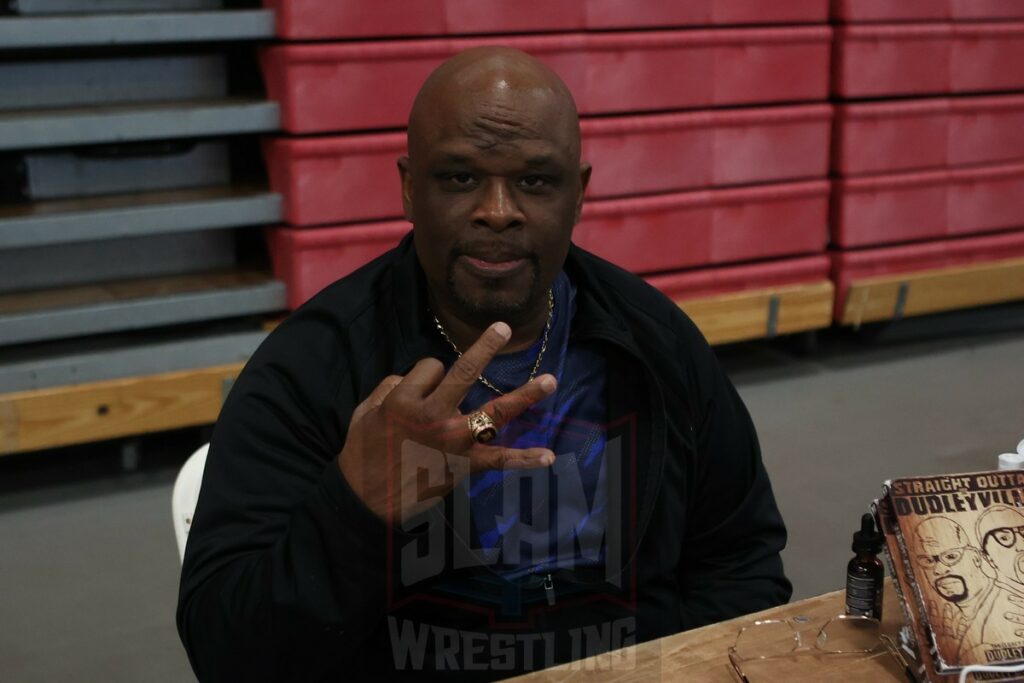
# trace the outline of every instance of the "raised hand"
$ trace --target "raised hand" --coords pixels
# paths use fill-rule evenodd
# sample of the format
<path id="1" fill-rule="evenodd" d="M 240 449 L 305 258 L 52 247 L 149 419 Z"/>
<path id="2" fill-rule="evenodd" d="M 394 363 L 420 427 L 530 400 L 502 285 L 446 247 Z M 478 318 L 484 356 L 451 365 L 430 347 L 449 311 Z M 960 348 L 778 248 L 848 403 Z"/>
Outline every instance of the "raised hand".
<path id="1" fill-rule="evenodd" d="M 398 523 L 420 513 L 454 488 L 460 479 L 472 472 L 491 469 L 523 469 L 548 466 L 554 462 L 554 453 L 544 448 L 517 449 L 478 444 L 470 431 L 467 417 L 460 412 L 458 407 L 482 371 L 507 343 L 512 334 L 509 325 L 499 322 L 491 326 L 453 365 L 447 375 L 440 360 L 429 358 L 419 361 L 407 375 L 386 377 L 354 411 L 345 444 L 338 458 L 338 464 L 349 485 L 370 509 L 388 523 Z M 555 378 L 547 373 L 479 408 L 490 416 L 499 430 L 528 408 L 553 393 L 557 385 Z"/>
<path id="2" fill-rule="evenodd" d="M 1016 608 L 1012 611 L 1008 611 L 1003 614 L 1003 618 L 1019 626 L 1024 626 L 1024 598 L 1012 593 L 1007 592 L 1008 601 Z M 1019 638 L 1024 638 L 1024 628 L 1014 629 L 1014 634 Z"/>

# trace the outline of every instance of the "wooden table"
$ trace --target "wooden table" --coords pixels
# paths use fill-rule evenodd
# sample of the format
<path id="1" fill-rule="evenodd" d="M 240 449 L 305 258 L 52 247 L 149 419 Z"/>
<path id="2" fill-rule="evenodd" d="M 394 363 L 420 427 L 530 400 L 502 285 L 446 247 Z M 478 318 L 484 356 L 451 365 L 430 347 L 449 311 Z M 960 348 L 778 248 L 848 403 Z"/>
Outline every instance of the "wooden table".
<path id="1" fill-rule="evenodd" d="M 844 610 L 844 591 L 837 591 L 742 617 L 512 679 L 523 683 L 595 681 L 603 683 L 626 683 L 656 681 L 694 681 L 713 683 L 736 683 L 738 679 L 731 671 L 726 650 L 734 644 L 738 630 L 758 619 L 782 619 L 804 616 L 810 619 L 806 627 L 812 640 L 820 626 Z M 905 674 L 890 655 L 884 653 L 866 658 L 846 655 L 827 657 L 804 656 L 753 664 L 747 673 L 753 683 L 764 681 L 799 683 L 803 681 L 818 683 L 865 683 L 908 682 Z M 895 636 L 902 622 L 902 614 L 894 591 L 887 580 L 883 610 L 883 632 Z"/>

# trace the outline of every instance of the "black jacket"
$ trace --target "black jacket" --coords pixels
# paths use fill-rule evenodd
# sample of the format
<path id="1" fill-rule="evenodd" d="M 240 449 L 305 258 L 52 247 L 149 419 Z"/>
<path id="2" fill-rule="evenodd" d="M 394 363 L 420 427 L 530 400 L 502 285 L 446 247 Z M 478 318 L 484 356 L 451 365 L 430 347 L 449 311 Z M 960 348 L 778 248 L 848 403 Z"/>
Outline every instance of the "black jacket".
<path id="1" fill-rule="evenodd" d="M 622 465 L 617 488 L 620 513 L 608 531 L 609 572 L 566 572 L 553 578 L 553 587 L 505 585 L 485 568 L 456 566 L 455 553 L 463 537 L 449 524 L 454 495 L 428 515 L 444 534 L 447 555 L 441 573 L 409 586 L 402 578 L 403 552 L 429 535 L 387 528 L 351 491 L 336 464 L 352 411 L 387 374 L 405 374 L 417 360 L 443 351 L 427 313 L 424 280 L 409 236 L 399 247 L 324 290 L 280 325 L 254 354 L 230 393 L 215 429 L 183 567 L 177 617 L 179 630 L 194 669 L 202 681 L 323 680 L 419 680 L 455 668 L 468 678 L 499 678 L 636 641 L 646 640 L 784 603 L 792 592 L 778 555 L 787 541 L 749 415 L 701 334 L 679 308 L 640 279 L 573 246 L 564 268 L 579 290 L 570 339 L 600 343 L 608 359 L 609 434 L 621 437 Z"/>

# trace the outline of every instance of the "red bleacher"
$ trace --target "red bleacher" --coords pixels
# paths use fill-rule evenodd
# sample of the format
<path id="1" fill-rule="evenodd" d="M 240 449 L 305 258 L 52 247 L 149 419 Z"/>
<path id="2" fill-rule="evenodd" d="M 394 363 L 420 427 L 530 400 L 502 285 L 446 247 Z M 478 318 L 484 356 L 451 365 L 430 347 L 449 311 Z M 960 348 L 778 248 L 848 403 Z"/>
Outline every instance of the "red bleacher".
<path id="1" fill-rule="evenodd" d="M 1024 95 L 1013 94 L 1000 96 L 920 99 L 906 101 L 841 104 L 836 109 L 835 146 L 832 162 L 833 171 L 842 175 L 852 175 L 992 163 L 1024 159 Z"/>
<path id="2" fill-rule="evenodd" d="M 394 218 L 402 215 L 402 209 L 397 158 L 406 152 L 406 136 L 404 132 L 389 132 L 306 137 L 278 137 L 265 141 L 264 148 L 272 190 L 283 195 L 285 220 L 292 226 L 299 227 L 336 223 Z"/>
<path id="3" fill-rule="evenodd" d="M 836 319 L 842 321 L 850 284 L 867 278 L 858 291 L 863 300 L 850 315 L 855 324 L 861 320 L 873 290 L 883 303 L 871 315 L 885 315 L 891 293 L 876 277 L 919 273 L 950 265 L 977 265 L 978 278 L 1003 276 L 983 264 L 1023 253 L 1024 233 L 1024 70 L 1013 67 L 1024 62 L 1024 4 L 1015 0 L 835 0 L 834 17 L 849 24 L 837 28 L 832 92 L 842 98 L 894 98 L 837 104 L 832 170 L 836 175 L 832 206 L 833 277 L 837 284 Z M 1001 300 L 991 292 L 1002 287 L 997 280 L 971 280 L 971 274 L 928 275 L 918 286 L 934 289 L 924 312 L 970 304 L 940 290 L 973 281 L 976 305 Z M 934 285 L 933 277 L 952 277 L 945 285 Z"/>
<path id="4" fill-rule="evenodd" d="M 275 277 L 287 283 L 288 305 L 293 310 L 332 282 L 351 273 L 398 244 L 401 239 L 412 228 L 405 220 L 321 228 L 314 230 L 295 230 L 288 228 L 269 228 L 265 232 Z"/>
<path id="5" fill-rule="evenodd" d="M 575 242 L 648 278 L 676 299 L 799 283 L 821 283 L 827 258 L 822 255 L 831 225 L 833 274 L 841 284 L 837 302 L 856 278 L 1007 257 L 1024 237 L 1024 72 L 1007 66 L 1024 62 L 1024 8 L 1017 2 L 950 0 L 832 0 L 836 62 L 830 63 L 832 29 L 822 22 L 826 2 L 695 1 L 686 3 L 549 0 L 541 13 L 467 0 L 381 1 L 370 7 L 342 1 L 267 2 L 277 7 L 281 36 L 335 42 L 277 45 L 262 54 L 268 89 L 281 103 L 285 128 L 292 133 L 264 143 L 272 187 L 284 196 L 287 226 L 267 232 L 276 272 L 289 283 L 292 307 L 394 245 L 410 227 L 402 219 L 396 159 L 405 151 L 404 125 L 413 95 L 426 75 L 449 55 L 472 46 L 501 43 L 532 52 L 560 73 L 574 92 L 582 114 L 583 155 L 595 168 Z M 838 97 L 832 137 L 833 109 L 824 99 L 830 89 Z M 825 177 L 829 168 L 837 177 L 831 188 Z"/>
<path id="6" fill-rule="evenodd" d="M 1024 163 L 940 170 L 913 173 L 836 180 L 833 211 L 833 243 L 845 248 L 904 242 L 1024 227 Z"/>
<path id="7" fill-rule="evenodd" d="M 647 273 L 824 251 L 827 241 L 827 228 L 829 184 L 825 179 L 798 183 L 709 190 L 590 202 L 585 205 L 582 219 L 572 238 L 577 245 L 636 273 Z"/>
<path id="8" fill-rule="evenodd" d="M 705 205 L 686 207 L 700 216 L 684 223 L 673 221 L 670 209 L 661 210 L 660 222 L 644 223 L 647 232 L 637 230 L 638 213 L 610 215 L 623 202 L 595 202 L 593 211 L 607 213 L 580 223 L 573 242 L 637 272 L 654 272 L 792 254 L 821 252 L 824 247 L 824 215 L 827 208 L 827 189 L 823 194 L 820 181 L 815 188 L 794 188 L 794 191 L 815 191 L 808 197 L 793 196 L 785 203 L 762 208 L 761 221 L 743 223 L 730 220 L 729 212 L 748 213 L 752 204 L 743 202 L 729 207 L 726 197 L 718 197 L 719 207 L 704 197 Z M 405 221 L 323 227 L 312 230 L 270 229 L 266 231 L 276 276 L 289 284 L 289 306 L 295 308 L 333 281 L 352 272 L 396 245 L 412 227 Z M 648 277 L 649 281 L 673 296 L 685 290 L 692 296 L 826 279 L 829 259 L 821 254 L 815 257 L 800 257 L 714 268 L 697 268 L 678 273 Z M 807 213 L 817 230 L 806 229 L 799 220 L 779 222 L 777 211 L 787 212 L 787 206 L 803 201 L 810 205 L 794 213 Z M 660 249 L 636 249 L 633 245 L 648 238 L 664 246 Z M 615 248 L 629 255 L 626 263 L 614 253 Z M 715 211 L 723 212 L 717 224 L 721 229 L 715 230 Z M 806 234 L 817 234 L 817 240 L 806 241 Z M 632 203 L 644 200 L 623 200 Z"/>
<path id="9" fill-rule="evenodd" d="M 831 109 L 826 103 L 797 106 L 594 118 L 582 120 L 583 157 L 595 167 L 588 194 L 593 198 L 618 197 L 703 187 L 745 184 L 823 177 L 827 172 Z M 268 141 L 265 148 L 272 188 L 284 196 L 286 220 L 295 227 L 400 217 L 402 210 L 396 160 L 405 150 L 405 132 L 305 137 L 280 137 Z"/>
<path id="10" fill-rule="evenodd" d="M 645 277 L 646 281 L 674 300 L 693 299 L 750 290 L 818 282 L 828 279 L 832 262 L 827 255 L 819 254 L 812 256 L 782 259 L 736 265 L 694 269 L 670 274 Z"/>
<path id="11" fill-rule="evenodd" d="M 898 22 L 902 21 L 981 20 L 1024 18 L 1024 5 L 1018 0 L 833 0 L 833 18 L 843 22 Z"/>
<path id="12" fill-rule="evenodd" d="M 849 289 L 854 282 L 870 278 L 894 275 L 906 275 L 943 268 L 995 262 L 1024 257 L 1024 229 L 1003 234 L 955 239 L 943 239 L 898 246 L 836 252 L 832 253 L 832 278 L 836 285 L 837 305 L 835 309 L 835 319 L 840 320 Z"/>
<path id="13" fill-rule="evenodd" d="M 581 114 L 606 114 L 731 105 L 823 100 L 827 96 L 831 29 L 825 26 L 563 34 L 488 38 L 444 38 L 317 44 L 291 44 L 272 46 L 261 54 L 269 96 L 281 103 L 283 128 L 292 133 L 315 133 L 392 128 L 405 125 L 413 98 L 426 76 L 447 57 L 470 47 L 497 44 L 518 48 L 537 56 L 562 76 L 574 94 Z"/>
<path id="14" fill-rule="evenodd" d="M 1011 23 L 949 23 L 848 25 L 837 28 L 835 38 L 837 46 L 832 89 L 834 94 L 847 98 L 858 98 L 955 93 L 1011 91 L 1024 89 L 1024 69 L 1011 67 L 1024 63 L 1024 22 Z"/>
<path id="15" fill-rule="evenodd" d="M 491 7 L 491 2 L 461 0 L 381 1 L 355 11 L 352 2 L 313 0 L 267 2 L 277 7 L 280 33 L 285 38 L 328 39 L 332 42 L 276 45 L 261 55 L 269 93 L 281 103 L 286 135 L 264 143 L 272 187 L 284 196 L 287 226 L 267 231 L 276 274 L 288 283 L 291 307 L 395 245 L 409 228 L 402 215 L 396 160 L 405 150 L 404 128 L 413 96 L 428 73 L 450 55 L 470 47 L 498 43 L 524 49 L 550 64 L 567 82 L 582 112 L 583 158 L 595 166 L 582 219 L 573 237 L 577 244 L 649 278 L 672 296 L 706 296 L 733 291 L 813 283 L 819 300 L 830 263 L 824 251 L 828 233 L 828 164 L 833 111 L 828 101 L 832 30 L 826 23 L 828 0 L 703 0 L 669 3 L 658 0 L 550 0 L 542 13 Z"/>
<path id="16" fill-rule="evenodd" d="M 594 165 L 589 194 L 596 198 L 675 191 L 693 188 L 760 183 L 822 177 L 827 173 L 828 151 L 832 113 L 827 103 L 781 107 L 765 107 L 587 119 L 582 122 L 584 158 Z"/>
<path id="17" fill-rule="evenodd" d="M 829 0 L 687 0 L 683 3 L 660 0 L 521 0 L 513 4 L 504 0 L 376 0 L 370 5 L 364 0 L 264 0 L 264 5 L 276 11 L 278 36 L 292 40 L 312 40 L 401 36 L 429 36 L 479 34 L 504 34 L 567 31 L 723 25 L 754 25 L 820 23 L 827 19 Z"/>

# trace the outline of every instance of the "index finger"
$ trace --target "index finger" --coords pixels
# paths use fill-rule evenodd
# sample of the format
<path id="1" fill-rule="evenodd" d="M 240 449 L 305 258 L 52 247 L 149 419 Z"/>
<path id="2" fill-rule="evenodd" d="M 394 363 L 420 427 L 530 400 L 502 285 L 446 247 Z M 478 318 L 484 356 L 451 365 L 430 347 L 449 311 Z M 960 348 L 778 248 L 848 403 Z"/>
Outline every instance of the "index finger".
<path id="1" fill-rule="evenodd" d="M 511 336 L 511 329 L 505 322 L 497 322 L 488 327 L 476 342 L 458 358 L 444 378 L 428 399 L 437 402 L 446 408 L 456 410 L 470 389 L 493 358 L 504 348 Z"/>

